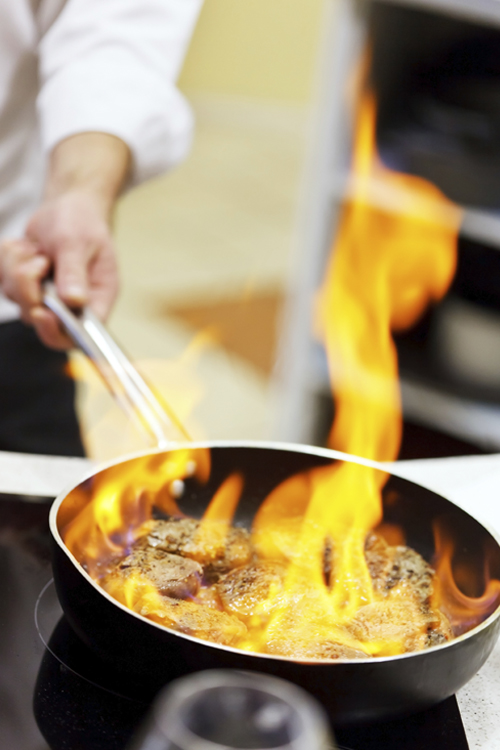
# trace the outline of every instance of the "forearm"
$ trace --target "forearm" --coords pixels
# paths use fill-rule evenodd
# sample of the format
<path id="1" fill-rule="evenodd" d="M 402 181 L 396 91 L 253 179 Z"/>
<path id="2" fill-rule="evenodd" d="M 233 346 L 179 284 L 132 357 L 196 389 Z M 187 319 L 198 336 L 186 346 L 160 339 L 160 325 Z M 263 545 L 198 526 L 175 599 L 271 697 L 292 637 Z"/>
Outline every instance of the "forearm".
<path id="1" fill-rule="evenodd" d="M 127 177 L 130 167 L 130 152 L 127 145 L 120 139 L 110 134 L 89 132 L 77 134 L 67 138 L 57 144 L 52 151 L 49 162 L 47 178 L 44 193 L 44 201 L 49 202 L 69 193 L 84 192 L 94 199 L 103 217 L 108 221 L 115 202 Z"/>

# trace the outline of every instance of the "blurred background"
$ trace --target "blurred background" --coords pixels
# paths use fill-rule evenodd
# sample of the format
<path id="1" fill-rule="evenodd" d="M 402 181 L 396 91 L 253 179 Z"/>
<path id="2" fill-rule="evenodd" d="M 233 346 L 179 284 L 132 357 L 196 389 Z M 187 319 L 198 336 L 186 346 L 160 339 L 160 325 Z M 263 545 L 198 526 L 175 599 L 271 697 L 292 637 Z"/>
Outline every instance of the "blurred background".
<path id="1" fill-rule="evenodd" d="M 177 412 L 193 438 L 279 439 L 324 444 L 333 413 L 323 350 L 311 337 L 311 306 L 346 196 L 354 122 L 353 92 L 355 73 L 368 42 L 372 51 L 369 78 L 378 101 L 377 145 L 382 161 L 393 169 L 426 178 L 464 210 L 455 280 L 449 293 L 410 331 L 398 337 L 405 423 L 402 457 L 425 457 L 500 450 L 500 81 L 500 5 L 495 0 L 305 0 L 206 0 L 180 79 L 180 87 L 192 103 L 197 122 L 193 151 L 187 161 L 172 173 L 137 188 L 122 199 L 116 216 L 116 236 L 122 268 L 122 293 L 110 323 L 113 333 Z M 104 458 L 144 446 L 78 355 L 73 364 L 82 381 L 79 400 L 90 455 Z"/>
<path id="2" fill-rule="evenodd" d="M 278 324 L 290 273 L 291 256 L 306 150 L 306 131 L 312 104 L 324 8 L 321 0 L 206 0 L 180 79 L 180 88 L 192 104 L 196 118 L 195 140 L 189 159 L 173 172 L 133 190 L 122 199 L 117 212 L 115 234 L 121 263 L 122 293 L 109 325 L 113 333 L 181 416 L 193 438 L 266 438 L 272 435 L 275 406 L 270 387 L 276 351 Z M 103 458 L 143 446 L 78 356 L 78 372 L 88 382 L 79 394 L 89 454 Z"/>

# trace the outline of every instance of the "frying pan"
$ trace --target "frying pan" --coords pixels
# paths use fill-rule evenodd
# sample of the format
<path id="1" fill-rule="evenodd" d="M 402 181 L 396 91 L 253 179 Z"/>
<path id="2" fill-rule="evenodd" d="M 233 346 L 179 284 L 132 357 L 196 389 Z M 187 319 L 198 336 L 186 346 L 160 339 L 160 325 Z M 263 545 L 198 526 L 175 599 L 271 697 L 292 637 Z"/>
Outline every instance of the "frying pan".
<path id="1" fill-rule="evenodd" d="M 349 660 L 300 662 L 290 658 L 248 652 L 208 642 L 163 627 L 126 608 L 107 594 L 86 572 L 63 543 L 60 525 L 91 500 L 94 487 L 106 488 L 114 468 L 121 464 L 131 478 L 131 490 L 141 491 L 139 475 L 145 470 L 156 472 L 182 445 L 165 446 L 163 427 L 168 421 L 152 395 L 144 396 L 145 383 L 134 380 L 155 420 L 152 434 L 163 442 L 162 447 L 111 462 L 86 476 L 83 480 L 57 497 L 50 512 L 55 586 L 65 615 L 77 635 L 116 671 L 149 690 L 169 681 L 173 663 L 187 673 L 204 669 L 221 668 L 252 670 L 273 674 L 302 686 L 321 701 L 336 724 L 384 719 L 420 711 L 449 697 L 475 675 L 489 655 L 497 639 L 500 626 L 500 606 L 495 601 L 481 623 L 449 642 L 421 651 L 396 656 Z M 246 479 L 234 523 L 249 528 L 260 504 L 273 488 L 292 475 L 318 467 L 346 462 L 359 464 L 361 472 L 374 464 L 333 451 L 306 446 L 272 443 L 215 441 L 188 444 L 194 451 L 211 448 L 211 478 L 203 484 L 190 477 L 178 505 L 183 513 L 200 519 L 216 489 L 228 475 L 238 470 Z M 431 562 L 434 554 L 433 524 L 437 521 L 455 544 L 454 562 L 458 568 L 466 568 L 475 596 L 482 594 L 485 567 L 493 578 L 500 579 L 500 544 L 493 534 L 452 502 L 416 484 L 392 475 L 383 490 L 384 522 L 399 525 L 405 531 L 406 543 Z M 65 312 L 64 325 L 75 340 L 86 350 L 91 346 L 71 329 L 85 325 L 84 316 L 71 320 Z M 99 326 L 99 348 L 102 355 L 102 336 L 109 336 L 95 320 L 91 324 Z M 131 366 L 120 352 L 118 360 L 129 375 Z M 60 303 L 54 297 L 45 301 L 54 309 Z M 110 344 L 116 357 L 117 344 Z"/>

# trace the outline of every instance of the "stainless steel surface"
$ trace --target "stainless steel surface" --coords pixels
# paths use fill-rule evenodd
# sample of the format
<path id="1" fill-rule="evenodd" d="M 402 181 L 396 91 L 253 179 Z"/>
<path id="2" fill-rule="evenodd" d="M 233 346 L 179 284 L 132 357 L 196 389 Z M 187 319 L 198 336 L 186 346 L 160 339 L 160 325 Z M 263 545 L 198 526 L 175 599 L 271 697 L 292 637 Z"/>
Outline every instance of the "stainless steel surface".
<path id="1" fill-rule="evenodd" d="M 150 444 L 162 448 L 168 447 L 173 441 L 168 436 L 173 433 L 180 434 L 184 439 L 189 438 L 172 412 L 167 413 L 165 405 L 160 403 L 157 397 L 101 322 L 89 308 L 85 308 L 80 312 L 74 312 L 60 299 L 53 282 L 46 282 L 44 286 L 44 303 L 57 317 L 74 344 L 86 354 L 98 371 L 118 403 L 148 437 Z"/>

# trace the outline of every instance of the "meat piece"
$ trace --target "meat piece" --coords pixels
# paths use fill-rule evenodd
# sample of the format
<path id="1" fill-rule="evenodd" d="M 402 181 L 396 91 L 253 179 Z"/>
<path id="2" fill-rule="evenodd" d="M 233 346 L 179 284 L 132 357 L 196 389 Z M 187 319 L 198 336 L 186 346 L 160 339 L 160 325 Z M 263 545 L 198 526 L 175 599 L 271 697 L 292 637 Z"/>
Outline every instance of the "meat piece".
<path id="1" fill-rule="evenodd" d="M 399 546 L 391 548 L 392 554 L 392 564 L 385 578 L 385 589 L 389 591 L 401 583 L 409 584 L 415 595 L 422 604 L 428 602 L 433 591 L 433 579 L 435 572 L 431 566 L 414 550 L 405 546 Z"/>
<path id="2" fill-rule="evenodd" d="M 425 648 L 443 644 L 453 638 L 453 632 L 448 618 L 442 613 L 440 611 L 429 609 L 428 614 L 427 632 L 424 645 Z"/>
<path id="3" fill-rule="evenodd" d="M 374 532 L 370 532 L 366 538 L 364 552 L 369 572 L 375 589 L 378 590 L 385 588 L 386 581 L 392 562 L 391 549 L 385 540 Z"/>
<path id="4" fill-rule="evenodd" d="M 218 592 L 215 585 L 206 587 L 202 586 L 193 600 L 208 607 L 222 611 L 223 609 L 222 603 Z"/>
<path id="5" fill-rule="evenodd" d="M 180 519 L 160 520 L 149 521 L 147 538 L 148 542 L 151 547 L 162 549 L 168 552 L 181 555 L 186 555 L 186 548 L 192 540 L 195 533 L 199 527 L 199 521 L 189 518 L 178 518 Z"/>
<path id="6" fill-rule="evenodd" d="M 230 614 L 216 610 L 206 605 L 162 596 L 161 602 L 146 602 L 138 609 L 138 613 L 158 623 L 182 633 L 188 634 L 204 640 L 223 645 L 236 645 L 245 637 L 247 630 L 246 625 L 236 617 Z"/>
<path id="7" fill-rule="evenodd" d="M 150 546 L 193 559 L 203 565 L 206 580 L 213 583 L 222 575 L 235 568 L 246 564 L 251 560 L 253 553 L 248 532 L 244 529 L 237 527 L 231 527 L 226 534 L 224 546 L 215 547 L 203 542 L 203 536 L 200 532 L 201 526 L 200 521 L 188 518 L 150 521 L 147 537 Z"/>
<path id="8" fill-rule="evenodd" d="M 267 615 L 274 601 L 274 597 L 282 591 L 285 572 L 285 568 L 281 563 L 272 561 L 263 561 L 237 568 L 220 578 L 216 586 L 224 608 L 243 618 L 247 618 L 256 614 L 262 616 Z"/>
<path id="9" fill-rule="evenodd" d="M 145 578 L 163 595 L 182 599 L 198 592 L 203 572 L 201 565 L 193 560 L 176 555 L 168 553 L 160 549 L 154 549 L 139 542 L 128 556 L 118 561 L 102 582 L 103 586 L 112 586 L 120 580 L 125 581 L 132 578 Z"/>
<path id="10" fill-rule="evenodd" d="M 205 577 L 210 582 L 217 582 L 221 576 L 226 574 L 234 569 L 247 564 L 252 560 L 253 553 L 248 532 L 244 529 L 237 527 L 230 528 L 226 537 L 225 546 L 217 551 L 207 559 L 206 554 L 203 548 L 203 544 L 200 545 L 191 552 L 192 557 L 199 560 L 204 565 Z"/>
<path id="11" fill-rule="evenodd" d="M 387 600 L 366 605 L 359 610 L 353 620 L 349 625 L 349 630 L 354 637 L 367 644 L 377 642 L 383 655 L 405 651 L 412 651 L 422 647 L 426 632 L 425 624 L 422 620 L 421 613 L 416 602 L 411 598 L 402 602 L 391 602 Z"/>
<path id="12" fill-rule="evenodd" d="M 409 585 L 418 599 L 423 604 L 428 602 L 433 590 L 432 584 L 435 571 L 416 551 L 406 546 L 389 546 L 384 539 L 372 531 L 366 538 L 365 547 L 365 557 L 375 590 L 387 594 L 394 588 L 400 584 Z"/>
<path id="13" fill-rule="evenodd" d="M 325 659 L 329 660 L 371 658 L 365 652 L 333 641 L 300 641 L 292 636 L 290 639 L 286 638 L 274 639 L 267 642 L 266 647 L 266 653 L 292 658 L 301 661 L 318 660 Z"/>
<path id="14" fill-rule="evenodd" d="M 363 644 L 378 643 L 381 649 L 378 655 L 390 655 L 395 653 L 416 651 L 449 640 L 451 636 L 451 629 L 445 616 L 426 607 L 422 606 L 418 599 L 410 595 L 392 600 L 388 599 L 370 604 L 361 608 L 348 626 L 349 632 Z"/>
<path id="15" fill-rule="evenodd" d="M 349 629 L 353 635 L 363 641 L 391 641 L 402 640 L 405 651 L 413 651 L 446 642 L 453 637 L 451 626 L 445 615 L 430 606 L 433 589 L 434 570 L 415 550 L 403 545 L 391 547 L 380 537 L 372 533 L 366 538 L 365 555 L 375 590 L 384 595 L 384 600 L 364 607 L 359 610 Z M 388 602 L 389 597 L 394 601 Z"/>
<path id="16" fill-rule="evenodd" d="M 305 578 L 295 579 L 293 589 L 289 594 L 285 591 L 284 596 L 280 597 L 281 608 L 276 619 L 271 619 L 265 630 L 265 642 L 263 650 L 269 653 L 289 657 L 300 661 L 351 659 L 370 658 L 363 648 L 344 626 L 335 622 L 330 611 L 325 607 L 324 593 L 311 587 L 309 581 Z"/>

